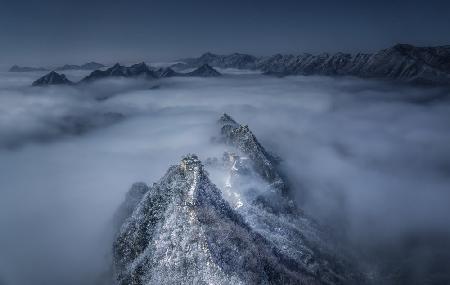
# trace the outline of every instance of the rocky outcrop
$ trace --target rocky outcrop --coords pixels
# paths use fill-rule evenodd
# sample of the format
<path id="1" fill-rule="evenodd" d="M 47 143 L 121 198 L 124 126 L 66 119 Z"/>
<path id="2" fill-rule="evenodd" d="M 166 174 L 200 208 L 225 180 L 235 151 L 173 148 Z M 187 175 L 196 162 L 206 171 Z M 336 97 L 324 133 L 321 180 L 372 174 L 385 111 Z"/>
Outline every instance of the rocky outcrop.
<path id="1" fill-rule="evenodd" d="M 73 82 L 67 79 L 67 78 L 64 74 L 60 74 L 54 71 L 51 72 L 38 79 L 32 83 L 32 86 L 38 86 L 59 85 L 69 85 L 73 84 Z"/>

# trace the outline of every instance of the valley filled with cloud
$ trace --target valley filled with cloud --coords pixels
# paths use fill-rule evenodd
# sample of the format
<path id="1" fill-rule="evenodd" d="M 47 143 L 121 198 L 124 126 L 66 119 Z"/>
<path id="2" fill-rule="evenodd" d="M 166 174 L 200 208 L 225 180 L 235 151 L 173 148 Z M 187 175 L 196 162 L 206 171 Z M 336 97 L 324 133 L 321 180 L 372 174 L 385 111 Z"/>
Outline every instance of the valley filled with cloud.
<path id="1" fill-rule="evenodd" d="M 142 181 L 150 185 L 158 180 L 170 165 L 177 164 L 183 155 L 195 152 L 203 162 L 209 157 L 219 157 L 227 149 L 211 140 L 218 132 L 216 123 L 221 114 L 227 113 L 243 124 L 247 124 L 266 149 L 281 158 L 280 168 L 290 185 L 295 203 L 309 215 L 330 229 L 353 250 L 363 265 L 375 274 L 381 274 L 387 261 L 395 260 L 398 266 L 419 278 L 430 270 L 427 266 L 448 257 L 449 230 L 450 172 L 450 101 L 445 88 L 419 87 L 344 77 L 299 76 L 273 77 L 254 72 L 218 69 L 225 75 L 216 78 L 108 79 L 81 86 L 31 87 L 31 82 L 42 73 L 0 73 L 0 226 L 4 229 L 0 238 L 0 277 L 10 284 L 58 284 L 57 280 L 73 280 L 73 284 L 87 284 L 98 278 L 99 272 L 108 271 L 108 254 L 111 245 L 110 224 L 114 213 L 132 183 Z M 65 75 L 76 81 L 88 73 L 83 71 L 70 71 Z M 223 179 L 211 169 L 211 180 L 220 188 Z M 440 255 L 433 254 L 440 248 Z"/>

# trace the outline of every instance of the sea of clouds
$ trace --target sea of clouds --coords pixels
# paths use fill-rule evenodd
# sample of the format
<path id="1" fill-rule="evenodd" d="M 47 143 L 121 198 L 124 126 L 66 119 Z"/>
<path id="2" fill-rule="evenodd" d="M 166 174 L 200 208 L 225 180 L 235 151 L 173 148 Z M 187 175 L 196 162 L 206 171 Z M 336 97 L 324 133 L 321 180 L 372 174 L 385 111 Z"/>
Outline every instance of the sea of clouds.
<path id="1" fill-rule="evenodd" d="M 350 78 L 312 77 L 299 76 L 276 78 L 255 73 L 222 70 L 226 74 L 218 78 L 173 78 L 150 81 L 130 79 L 114 79 L 76 87 L 30 87 L 32 81 L 43 73 L 0 73 L 0 284 L 39 284 L 87 284 L 88 280 L 95 282 L 99 272 L 108 270 L 105 260 L 112 244 L 105 238 L 112 216 L 133 182 L 143 181 L 149 184 L 157 181 L 170 165 L 179 163 L 180 158 L 187 153 L 197 153 L 203 160 L 211 156 L 220 156 L 224 149 L 210 141 L 217 132 L 216 120 L 225 112 L 242 124 L 247 124 L 264 146 L 282 158 L 281 169 L 288 179 L 296 201 L 305 211 L 351 244 L 368 266 L 390 259 L 406 271 L 406 277 L 418 280 L 428 273 L 434 262 L 440 261 L 435 252 L 437 246 L 447 257 L 450 231 L 450 103 L 447 90 L 439 88 L 419 88 Z M 80 79 L 86 72 L 67 72 L 70 80 Z M 401 256 L 408 256 L 412 262 L 403 266 Z M 381 265 L 372 270 L 381 272 L 385 269 Z"/>

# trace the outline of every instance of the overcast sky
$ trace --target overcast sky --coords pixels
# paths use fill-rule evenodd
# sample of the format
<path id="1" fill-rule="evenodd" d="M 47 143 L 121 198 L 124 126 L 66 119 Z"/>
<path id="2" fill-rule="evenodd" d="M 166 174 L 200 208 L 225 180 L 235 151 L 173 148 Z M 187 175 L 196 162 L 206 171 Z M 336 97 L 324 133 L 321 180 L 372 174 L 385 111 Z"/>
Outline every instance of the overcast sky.
<path id="1" fill-rule="evenodd" d="M 247 52 L 257 54 L 269 54 L 279 52 L 370 51 L 389 46 L 399 42 L 421 45 L 437 45 L 450 44 L 450 1 L 438 0 L 419 1 L 415 0 L 342 1 L 320 0 L 313 1 L 287 0 L 270 1 L 266 0 L 177 0 L 0 0 L 0 64 L 18 64 L 81 63 L 91 59 L 105 62 L 149 60 L 167 60 L 185 56 L 198 55 L 206 51 L 221 53 L 236 52 Z"/>

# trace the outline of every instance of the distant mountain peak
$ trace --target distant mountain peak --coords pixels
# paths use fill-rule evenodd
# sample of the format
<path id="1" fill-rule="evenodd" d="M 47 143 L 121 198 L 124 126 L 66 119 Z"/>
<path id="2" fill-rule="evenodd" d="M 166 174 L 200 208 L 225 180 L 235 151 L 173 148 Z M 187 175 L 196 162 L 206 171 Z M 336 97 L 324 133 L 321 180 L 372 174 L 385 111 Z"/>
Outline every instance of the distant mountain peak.
<path id="1" fill-rule="evenodd" d="M 119 63 L 114 64 L 113 66 L 105 70 L 96 70 L 87 76 L 82 79 L 81 82 L 89 82 L 110 77 L 123 77 L 127 78 L 140 77 L 155 78 L 159 77 L 155 73 L 145 62 L 141 62 L 128 67 L 124 66 Z"/>
<path id="2" fill-rule="evenodd" d="M 209 58 L 218 56 L 218 55 L 208 51 L 209 52 L 206 52 L 200 56 L 204 58 L 209 57 Z"/>
<path id="3" fill-rule="evenodd" d="M 416 47 L 412 46 L 414 45 L 404 43 L 400 43 L 395 45 L 391 48 L 398 50 L 410 50 Z"/>
<path id="4" fill-rule="evenodd" d="M 145 73 L 150 73 L 151 71 L 150 67 L 144 62 L 139 63 L 135 64 L 127 68 L 129 71 L 131 76 L 132 75 L 137 75 Z"/>
<path id="5" fill-rule="evenodd" d="M 21 67 L 17 65 L 12 66 L 9 70 L 11 72 L 23 72 L 42 71 L 46 71 L 50 70 L 57 71 L 78 70 L 93 70 L 105 67 L 105 65 L 95 62 L 89 62 L 82 65 L 69 64 L 65 64 L 61 66 L 49 68 L 39 67 Z"/>
<path id="6" fill-rule="evenodd" d="M 137 63 L 131 66 L 132 67 L 138 67 L 145 68 L 149 68 L 149 66 L 144 62 L 139 62 L 141 63 Z"/>
<path id="7" fill-rule="evenodd" d="M 111 67 L 109 68 L 111 69 L 115 69 L 124 67 L 119 63 L 118 62 L 116 63 Z"/>
<path id="8" fill-rule="evenodd" d="M 39 67 L 26 67 L 15 65 L 13 65 L 9 70 L 9 72 L 24 72 L 41 71 L 45 71 L 49 70 L 47 68 Z"/>
<path id="9" fill-rule="evenodd" d="M 363 53 L 353 54 L 340 52 L 333 54 L 323 53 L 315 55 L 305 53 L 296 55 L 288 54 L 277 54 L 270 56 L 257 57 L 244 54 L 234 53 L 227 55 L 217 55 L 206 53 L 197 58 L 190 58 L 182 60 L 183 64 L 177 64 L 177 67 L 186 69 L 208 64 L 213 67 L 258 70 L 268 75 L 284 76 L 289 75 L 299 75 L 354 76 L 364 78 L 381 79 L 415 84 L 438 85 L 450 85 L 450 46 L 420 47 L 401 43 L 374 53 Z"/>
<path id="10" fill-rule="evenodd" d="M 188 76 L 208 77 L 214 77 L 221 76 L 222 74 L 208 64 L 204 64 L 202 65 L 193 71 L 186 74 Z"/>
<path id="11" fill-rule="evenodd" d="M 178 73 L 171 68 L 170 67 L 166 67 L 164 68 L 159 68 L 156 72 L 158 76 L 158 77 L 163 78 L 178 76 L 182 75 Z"/>
<path id="12" fill-rule="evenodd" d="M 88 62 L 82 65 L 81 67 L 86 69 L 90 68 L 88 69 L 96 69 L 105 67 L 106 66 L 102 64 L 97 62 L 91 61 L 92 62 Z"/>
<path id="13" fill-rule="evenodd" d="M 32 86 L 37 86 L 56 85 L 68 85 L 73 84 L 64 74 L 60 74 L 54 71 L 51 71 L 51 72 L 45 75 L 32 83 Z"/>

